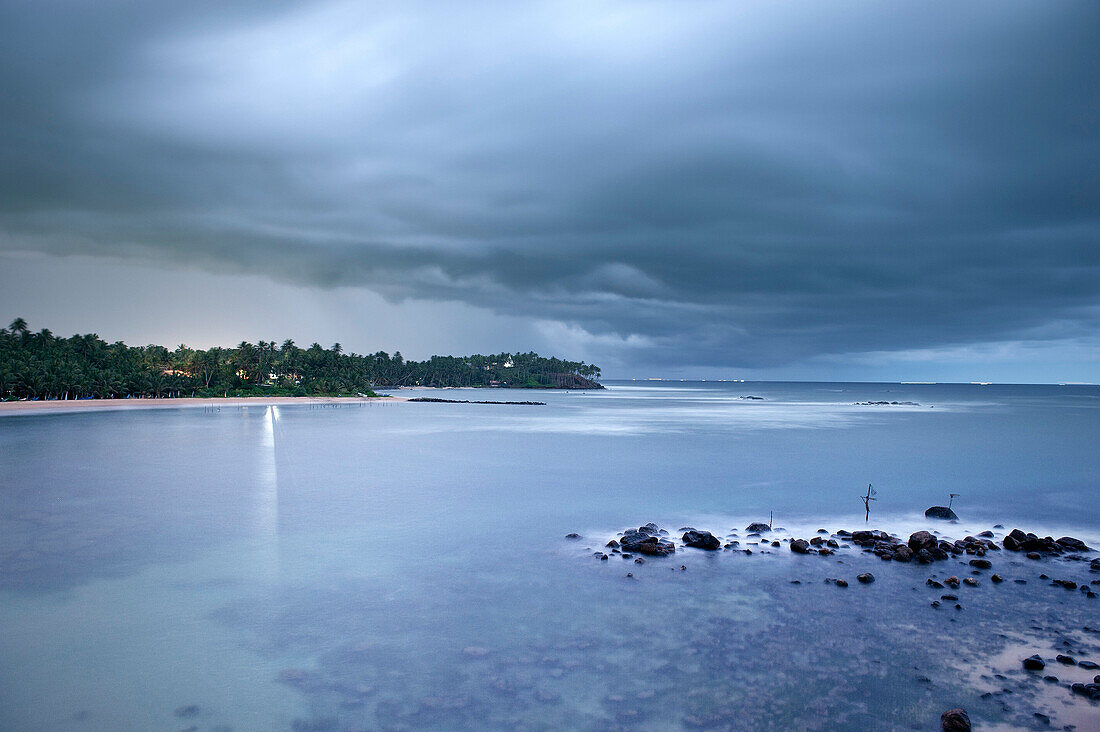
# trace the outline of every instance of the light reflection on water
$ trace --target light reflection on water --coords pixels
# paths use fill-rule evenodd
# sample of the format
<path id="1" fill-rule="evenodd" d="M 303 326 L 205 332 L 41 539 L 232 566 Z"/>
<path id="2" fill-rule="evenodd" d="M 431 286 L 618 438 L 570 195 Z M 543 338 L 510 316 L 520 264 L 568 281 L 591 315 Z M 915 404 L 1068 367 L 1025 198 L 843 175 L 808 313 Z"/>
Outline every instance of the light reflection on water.
<path id="1" fill-rule="evenodd" d="M 968 588 L 964 611 L 932 609 L 925 578 L 948 567 L 889 566 L 854 551 L 827 560 L 759 546 L 754 556 L 688 551 L 643 565 L 591 557 L 615 531 L 654 519 L 670 530 L 689 524 L 723 533 L 769 517 L 796 534 L 863 526 L 858 493 L 871 481 L 880 492 L 870 525 L 902 533 L 928 526 L 920 511 L 958 491 L 962 524 L 938 528 L 955 538 L 1001 524 L 1100 539 L 1100 509 L 1089 500 L 1100 462 L 1092 443 L 1100 425 L 1092 392 L 1013 388 L 712 384 L 626 387 L 588 394 L 516 393 L 549 402 L 547 407 L 397 404 L 318 410 L 290 407 L 83 414 L 0 421 L 0 729 L 275 728 L 526 728 L 930 728 L 942 710 L 962 703 L 984 722 L 1029 727 L 1035 709 L 1048 709 L 1060 724 L 1091 721 L 1096 707 L 1073 697 L 1052 703 L 1013 670 L 1014 694 L 982 700 L 982 677 L 1011 662 L 1019 641 L 1045 656 L 1069 635 L 1080 657 L 1098 656 L 1094 601 L 1050 587 L 1037 576 L 1045 567 L 1008 555 L 994 558 L 998 571 L 1029 583 Z M 839 589 L 824 580 L 868 570 L 880 577 L 874 585 Z M 853 401 L 920 401 L 921 407 L 854 407 Z M 1065 565 L 1058 574 L 1088 582 L 1087 565 Z M 498 392 L 456 390 L 445 398 L 500 398 Z M 578 545 L 562 539 L 571 530 L 587 536 Z"/>

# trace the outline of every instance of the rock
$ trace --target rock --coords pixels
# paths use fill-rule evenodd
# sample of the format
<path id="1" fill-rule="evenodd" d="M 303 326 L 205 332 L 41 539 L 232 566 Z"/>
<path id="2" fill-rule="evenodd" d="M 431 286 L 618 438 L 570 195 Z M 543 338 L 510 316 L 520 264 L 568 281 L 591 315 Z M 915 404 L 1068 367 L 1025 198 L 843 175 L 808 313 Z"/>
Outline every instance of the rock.
<path id="1" fill-rule="evenodd" d="M 926 510 L 925 515 L 927 518 L 931 518 L 943 520 L 957 520 L 958 518 L 951 508 L 940 506 L 933 506 Z M 969 730 L 969 721 L 967 727 Z"/>
<path id="2" fill-rule="evenodd" d="M 944 712 L 941 716 L 941 729 L 945 732 L 971 732 L 971 723 L 968 715 L 966 711 L 960 708 L 956 708 Z"/>
<path id="3" fill-rule="evenodd" d="M 931 550 L 937 546 L 937 540 L 930 532 L 924 531 L 916 531 L 909 537 L 908 544 L 909 548 L 914 552 L 918 553 L 922 550 Z"/>
<path id="4" fill-rule="evenodd" d="M 1000 583 L 1004 581 L 1004 579 L 1001 575 L 997 574 L 993 574 L 990 578 L 993 583 Z"/>
<path id="5" fill-rule="evenodd" d="M 952 576 L 947 578 L 944 582 L 949 586 L 956 589 L 958 588 L 960 583 L 959 578 L 955 576 Z"/>
<path id="6" fill-rule="evenodd" d="M 620 547 L 620 543 L 616 540 L 615 539 L 611 539 L 605 546 L 609 548 L 618 548 Z"/>
<path id="7" fill-rule="evenodd" d="M 1045 668 L 1045 663 L 1040 656 L 1034 655 L 1023 660 L 1023 667 L 1027 670 L 1041 670 Z"/>
<path id="8" fill-rule="evenodd" d="M 749 532 L 758 532 L 762 533 L 771 531 L 771 525 L 755 522 L 747 526 L 745 530 Z"/>
<path id="9" fill-rule="evenodd" d="M 1079 667 L 1084 669 L 1091 670 L 1100 669 L 1100 665 L 1095 662 L 1091 661 L 1082 661 L 1078 663 Z"/>
<path id="10" fill-rule="evenodd" d="M 577 533 L 568 533 L 565 538 L 570 539 L 574 539 L 574 540 L 582 538 L 581 537 L 581 535 Z"/>
<path id="11" fill-rule="evenodd" d="M 1060 663 L 1067 665 L 1076 665 L 1076 661 L 1070 656 L 1060 654 L 1056 656 L 1056 660 Z"/>
<path id="12" fill-rule="evenodd" d="M 977 535 L 980 537 L 986 538 L 990 538 L 994 537 L 994 533 L 991 531 L 987 530 L 982 532 L 981 532 Z"/>
<path id="13" fill-rule="evenodd" d="M 1089 684 L 1079 683 L 1075 683 L 1071 685 L 1071 689 L 1074 693 L 1086 696 L 1091 700 L 1100 700 L 1100 684 L 1096 683 Z"/>
<path id="14" fill-rule="evenodd" d="M 842 579 L 837 579 L 835 582 L 836 586 L 843 588 L 844 588 L 848 587 L 848 583 L 846 580 Z"/>
<path id="15" fill-rule="evenodd" d="M 875 582 L 875 578 L 873 574 L 868 572 L 869 573 L 863 573 L 857 576 L 857 580 L 861 583 L 868 584 Z"/>
<path id="16" fill-rule="evenodd" d="M 894 551 L 893 556 L 894 561 L 905 562 L 910 562 L 913 557 L 913 551 L 908 547 L 904 545 L 901 545 Z"/>
<path id="17" fill-rule="evenodd" d="M 715 550 L 720 548 L 721 544 L 720 540 L 708 531 L 688 531 L 683 534 L 682 539 L 683 543 L 688 546 L 708 550 Z"/>
<path id="18" fill-rule="evenodd" d="M 1039 560 L 1043 557 L 1039 553 L 1034 551 L 1026 552 L 1026 558 L 1033 560 Z"/>
<path id="19" fill-rule="evenodd" d="M 1089 547 L 1082 541 L 1078 539 L 1070 537 L 1062 537 L 1056 540 L 1057 544 L 1069 549 L 1077 551 L 1089 551 Z"/>
<path id="20" fill-rule="evenodd" d="M 971 577 L 967 577 L 962 580 L 964 584 L 968 586 L 975 587 L 979 585 L 979 583 L 977 579 Z"/>
<path id="21" fill-rule="evenodd" d="M 666 556 L 676 551 L 673 543 L 665 539 L 659 538 L 658 529 L 655 524 L 647 524 L 637 530 L 631 529 L 626 532 L 620 540 L 621 547 L 627 551 L 635 551 L 639 553 L 657 556 Z"/>
<path id="22" fill-rule="evenodd" d="M 809 552 L 809 545 L 807 541 L 803 539 L 796 539 L 791 541 L 790 546 L 790 550 L 795 553 L 806 554 Z"/>
<path id="23" fill-rule="evenodd" d="M 983 559 L 974 559 L 969 561 L 969 565 L 974 567 L 978 569 L 991 569 L 992 564 L 989 560 Z"/>

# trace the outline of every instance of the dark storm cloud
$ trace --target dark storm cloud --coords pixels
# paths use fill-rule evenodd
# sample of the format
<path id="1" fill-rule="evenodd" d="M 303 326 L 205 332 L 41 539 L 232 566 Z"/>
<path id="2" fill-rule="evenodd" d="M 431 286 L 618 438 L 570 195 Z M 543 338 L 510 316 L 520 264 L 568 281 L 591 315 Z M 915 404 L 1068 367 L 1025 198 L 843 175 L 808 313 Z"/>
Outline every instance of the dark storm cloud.
<path id="1" fill-rule="evenodd" d="M 767 366 L 825 354 L 913 349 L 1020 339 L 1096 337 L 1100 308 L 1099 57 L 1094 50 L 1100 10 L 1095 3 L 738 4 L 701 2 L 407 4 L 164 4 L 27 2 L 1 8 L 0 247 L 80 253 L 253 274 L 321 287 L 366 286 L 392 299 L 457 300 L 502 312 L 578 326 L 638 362 Z"/>

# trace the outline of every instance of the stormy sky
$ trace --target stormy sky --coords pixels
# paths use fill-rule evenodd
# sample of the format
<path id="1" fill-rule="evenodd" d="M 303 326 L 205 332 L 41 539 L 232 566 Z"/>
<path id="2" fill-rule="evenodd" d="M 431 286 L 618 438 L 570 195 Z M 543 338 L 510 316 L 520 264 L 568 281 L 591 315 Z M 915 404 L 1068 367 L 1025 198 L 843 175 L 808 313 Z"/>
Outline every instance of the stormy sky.
<path id="1" fill-rule="evenodd" d="M 1100 4 L 1093 2 L 711 2 L 700 0 L 609 2 L 73 2 L 13 0 L 0 4 L 0 318 L 24 317 L 59 334 L 95 331 L 107 339 L 202 346 L 260 339 L 342 342 L 347 351 L 401 350 L 406 356 L 529 349 L 600 363 L 606 376 L 913 380 L 1100 381 Z"/>

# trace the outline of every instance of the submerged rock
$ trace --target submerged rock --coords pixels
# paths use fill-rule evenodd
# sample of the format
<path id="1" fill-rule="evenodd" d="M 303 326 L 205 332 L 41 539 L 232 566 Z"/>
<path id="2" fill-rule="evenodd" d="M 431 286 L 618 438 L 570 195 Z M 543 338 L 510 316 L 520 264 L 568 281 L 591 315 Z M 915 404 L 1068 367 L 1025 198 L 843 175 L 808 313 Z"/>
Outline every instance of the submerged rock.
<path id="1" fill-rule="evenodd" d="M 941 716 L 941 729 L 945 732 L 970 732 L 972 728 L 970 719 L 966 711 L 960 708 L 956 708 L 944 712 Z"/>
<path id="2" fill-rule="evenodd" d="M 568 533 L 565 537 L 565 538 L 570 539 L 580 539 L 581 535 L 577 533 L 573 532 L 575 533 Z"/>
<path id="3" fill-rule="evenodd" d="M 927 518 L 931 518 L 943 520 L 957 520 L 958 516 L 954 513 L 952 509 L 948 507 L 938 506 L 933 506 L 926 510 L 925 515 Z"/>
<path id="4" fill-rule="evenodd" d="M 992 563 L 990 561 L 983 559 L 974 559 L 969 561 L 970 566 L 972 566 L 978 569 L 989 569 L 992 567 Z"/>

